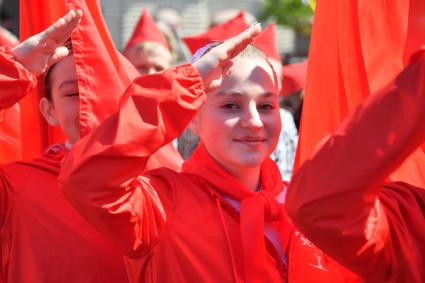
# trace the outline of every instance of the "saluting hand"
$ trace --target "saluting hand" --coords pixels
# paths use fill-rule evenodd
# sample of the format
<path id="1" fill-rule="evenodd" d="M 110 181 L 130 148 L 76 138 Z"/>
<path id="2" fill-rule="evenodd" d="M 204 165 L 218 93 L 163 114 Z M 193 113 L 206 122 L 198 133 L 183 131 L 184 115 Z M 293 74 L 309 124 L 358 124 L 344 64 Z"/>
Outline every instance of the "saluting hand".
<path id="1" fill-rule="evenodd" d="M 18 62 L 20 62 L 25 68 L 36 76 L 37 76 L 45 72 L 47 68 L 67 56 L 69 53 L 68 49 L 62 45 L 69 39 L 73 30 L 80 22 L 82 15 L 82 10 L 70 10 L 65 16 L 61 18 L 44 31 L 29 38 L 12 49 L 12 54 Z"/>
<path id="2" fill-rule="evenodd" d="M 233 64 L 232 59 L 248 46 L 252 41 L 261 31 L 261 26 L 257 23 L 238 35 L 225 41 L 221 44 L 213 48 L 208 52 L 193 63 L 203 80 L 204 87 L 207 92 L 219 87 L 223 79 L 231 72 Z"/>

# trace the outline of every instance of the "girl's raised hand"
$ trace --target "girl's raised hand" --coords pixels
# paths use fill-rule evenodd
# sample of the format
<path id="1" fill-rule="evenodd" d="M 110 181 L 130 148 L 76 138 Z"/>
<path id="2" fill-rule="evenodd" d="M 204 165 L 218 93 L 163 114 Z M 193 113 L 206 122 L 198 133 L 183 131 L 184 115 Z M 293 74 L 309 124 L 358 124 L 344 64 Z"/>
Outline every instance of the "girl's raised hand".
<path id="1" fill-rule="evenodd" d="M 70 38 L 72 32 L 79 23 L 82 16 L 82 10 L 70 10 L 65 16 L 61 18 L 44 31 L 29 38 L 12 49 L 12 54 L 18 62 L 20 62 L 25 68 L 36 76 L 40 75 L 45 72 L 47 68 L 67 56 L 69 53 L 68 49 L 62 45 Z"/>
<path id="2" fill-rule="evenodd" d="M 236 36 L 225 41 L 221 44 L 213 48 L 193 63 L 203 80 L 204 87 L 207 92 L 217 88 L 221 83 L 224 77 L 230 73 L 233 65 L 232 59 L 248 46 L 252 41 L 261 31 L 261 26 L 257 23 Z"/>

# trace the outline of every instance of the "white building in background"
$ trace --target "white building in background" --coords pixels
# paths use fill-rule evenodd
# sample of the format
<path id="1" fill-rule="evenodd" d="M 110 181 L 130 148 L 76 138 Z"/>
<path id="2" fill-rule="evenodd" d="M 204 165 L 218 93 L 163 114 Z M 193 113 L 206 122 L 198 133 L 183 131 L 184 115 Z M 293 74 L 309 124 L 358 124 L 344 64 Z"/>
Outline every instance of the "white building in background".
<path id="1" fill-rule="evenodd" d="M 101 0 L 102 9 L 107 24 L 110 30 L 112 37 L 118 48 L 122 48 L 130 36 L 143 8 L 148 8 L 152 13 L 158 7 L 165 6 L 169 6 L 179 11 L 182 17 L 182 27 L 184 34 L 188 35 L 205 31 L 208 27 L 210 23 L 210 17 L 216 12 L 225 9 L 244 9 L 257 17 L 261 14 L 263 0 L 168 0 Z M 292 30 L 279 26 L 277 28 L 277 36 L 278 46 L 281 53 L 292 53 L 295 48 L 295 34 Z"/>

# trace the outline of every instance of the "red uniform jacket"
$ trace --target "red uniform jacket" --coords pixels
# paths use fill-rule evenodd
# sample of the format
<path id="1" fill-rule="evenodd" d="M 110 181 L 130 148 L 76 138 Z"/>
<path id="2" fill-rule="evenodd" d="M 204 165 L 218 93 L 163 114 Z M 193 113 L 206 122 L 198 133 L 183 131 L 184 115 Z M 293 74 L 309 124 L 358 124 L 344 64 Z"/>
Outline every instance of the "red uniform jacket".
<path id="1" fill-rule="evenodd" d="M 38 282 L 43 283 L 70 282 L 128 282 L 122 255 L 116 248 L 85 221 L 65 199 L 57 184 L 57 177 L 62 159 L 67 150 L 62 146 L 54 146 L 42 157 L 29 162 L 19 162 L 0 166 L 0 215 L 1 263 L 0 278 L 7 282 Z"/>
<path id="2" fill-rule="evenodd" d="M 16 61 L 14 59 L 10 52 L 10 48 L 0 47 L 0 87 L 1 91 L 0 100 L 0 109 L 4 109 L 8 108 L 12 106 L 16 103 L 35 87 L 37 82 L 35 77 L 20 64 Z"/>
<path id="3" fill-rule="evenodd" d="M 68 198 L 82 215 L 101 232 L 118 245 L 128 257 L 129 276 L 132 282 L 245 282 L 240 228 L 238 211 L 226 202 L 221 195 L 210 191 L 203 184 L 203 176 L 186 173 L 178 173 L 169 169 L 161 168 L 140 175 L 145 167 L 146 159 L 161 146 L 171 141 L 183 131 L 206 98 L 200 77 L 191 65 L 186 65 L 173 68 L 162 73 L 139 77 L 124 95 L 120 111 L 109 117 L 93 132 L 76 143 L 64 163 L 59 179 Z M 333 272 L 334 265 L 316 248 L 288 223 L 280 237 L 286 260 L 285 264 L 271 243 L 267 241 L 268 254 L 263 278 L 265 282 L 285 282 L 288 276 L 290 282 L 343 282 L 339 274 Z"/>
<path id="4" fill-rule="evenodd" d="M 0 281 L 7 282 L 38 282 L 42 283 L 73 282 L 128 282 L 122 255 L 116 248 L 86 222 L 65 199 L 57 184 L 57 177 L 63 156 L 68 152 L 65 147 L 57 145 L 48 150 L 45 155 L 30 162 L 19 162 L 0 166 Z M 3 53 L 0 57 L 1 72 L 0 77 L 0 109 L 14 104 L 28 92 L 35 84 L 35 78 L 28 72 L 7 53 Z"/>
<path id="5" fill-rule="evenodd" d="M 425 189 L 414 187 L 406 183 L 396 182 L 383 184 L 383 180 L 388 175 L 425 140 L 425 52 L 417 53 L 413 63 L 386 88 L 380 92 L 372 96 L 347 119 L 334 135 L 325 140 L 299 170 L 291 183 L 287 198 L 287 209 L 290 216 L 302 232 L 315 244 L 332 257 L 361 276 L 365 282 L 425 282 Z"/>

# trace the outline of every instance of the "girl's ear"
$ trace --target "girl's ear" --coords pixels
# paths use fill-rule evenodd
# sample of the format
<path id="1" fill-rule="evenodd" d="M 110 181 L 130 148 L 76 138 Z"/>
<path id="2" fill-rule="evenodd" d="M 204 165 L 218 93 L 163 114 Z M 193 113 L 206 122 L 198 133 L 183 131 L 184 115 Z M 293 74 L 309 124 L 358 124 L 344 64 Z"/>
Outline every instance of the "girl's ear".
<path id="1" fill-rule="evenodd" d="M 54 109 L 52 102 L 50 101 L 45 97 L 42 97 L 39 103 L 39 108 L 43 116 L 50 126 L 57 126 L 58 124 L 57 118 Z"/>

